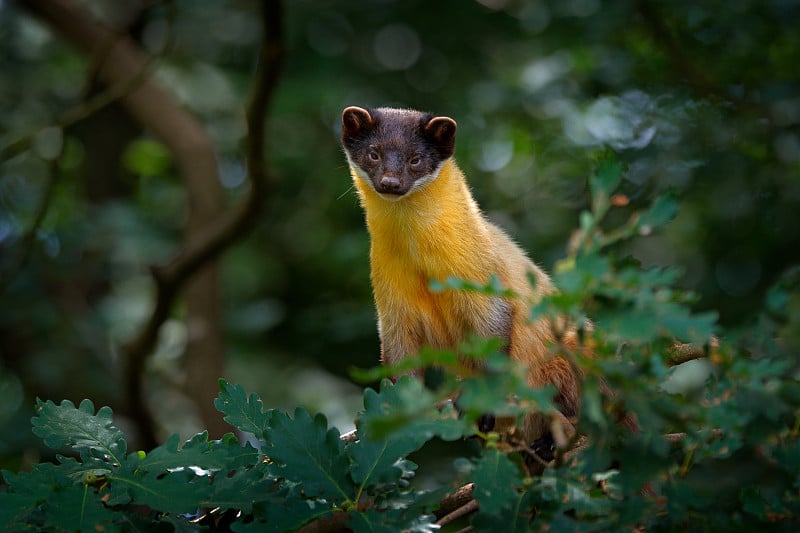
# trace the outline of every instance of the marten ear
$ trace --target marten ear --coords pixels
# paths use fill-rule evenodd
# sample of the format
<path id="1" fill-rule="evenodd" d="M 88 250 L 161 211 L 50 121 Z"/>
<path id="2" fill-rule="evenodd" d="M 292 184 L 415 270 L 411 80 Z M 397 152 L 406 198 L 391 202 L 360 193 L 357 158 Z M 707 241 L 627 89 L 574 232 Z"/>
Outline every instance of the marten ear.
<path id="1" fill-rule="evenodd" d="M 374 119 L 366 109 L 354 106 L 345 108 L 342 115 L 342 138 L 354 138 L 364 131 L 371 129 L 374 125 Z"/>
<path id="2" fill-rule="evenodd" d="M 433 117 L 423 128 L 426 136 L 436 145 L 440 152 L 445 158 L 450 156 L 454 153 L 455 141 L 455 137 L 457 125 L 455 121 L 448 117 Z"/>

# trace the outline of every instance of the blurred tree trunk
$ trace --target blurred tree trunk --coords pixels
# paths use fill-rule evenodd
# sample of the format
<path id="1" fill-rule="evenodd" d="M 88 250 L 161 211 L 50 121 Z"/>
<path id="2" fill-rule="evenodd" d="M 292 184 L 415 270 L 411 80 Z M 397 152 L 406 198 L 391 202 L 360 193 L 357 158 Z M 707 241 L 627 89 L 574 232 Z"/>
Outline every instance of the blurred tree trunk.
<path id="1" fill-rule="evenodd" d="M 96 62 L 97 77 L 108 87 L 126 87 L 120 101 L 138 123 L 164 143 L 171 152 L 186 187 L 189 201 L 189 212 L 185 240 L 187 248 L 205 240 L 204 233 L 215 230 L 213 223 L 224 210 L 223 195 L 213 143 L 203 125 L 187 112 L 171 94 L 165 91 L 149 75 L 137 80 L 147 70 L 147 58 L 134 41 L 105 27 L 79 5 L 68 0 L 20 0 L 20 4 L 45 21 L 71 43 Z M 169 279 L 154 277 L 159 290 L 153 314 L 133 341 L 125 346 L 128 362 L 126 379 L 129 398 L 129 415 L 137 421 L 140 427 L 143 446 L 153 446 L 156 441 L 154 423 L 142 388 L 145 359 L 155 347 L 160 327 L 168 317 L 174 299 L 185 282 L 186 320 L 189 339 L 186 352 L 187 390 L 194 401 L 211 436 L 216 438 L 229 428 L 213 408 L 213 400 L 217 391 L 217 379 L 223 375 L 223 345 L 219 298 L 219 266 L 214 257 L 207 257 Z"/>
<path id="2" fill-rule="evenodd" d="M 93 156 L 84 158 L 81 172 L 86 197 L 91 204 L 99 205 L 112 201 L 128 198 L 132 191 L 130 173 L 125 170 L 122 159 L 126 146 L 141 134 L 141 128 L 137 125 L 123 106 L 115 102 L 100 110 L 81 122 L 74 132 L 82 141 L 88 154 Z"/>

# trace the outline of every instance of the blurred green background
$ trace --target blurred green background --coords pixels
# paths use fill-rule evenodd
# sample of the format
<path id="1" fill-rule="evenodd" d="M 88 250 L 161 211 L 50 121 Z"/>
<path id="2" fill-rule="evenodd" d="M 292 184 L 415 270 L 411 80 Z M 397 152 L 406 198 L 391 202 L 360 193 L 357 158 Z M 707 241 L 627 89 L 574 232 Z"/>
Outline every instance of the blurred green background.
<path id="1" fill-rule="evenodd" d="M 667 231 L 644 238 L 622 251 L 645 265 L 679 265 L 685 273 L 680 283 L 698 293 L 697 310 L 716 309 L 724 326 L 747 332 L 767 288 L 800 261 L 800 5 L 792 0 L 676 1 L 526 0 L 293 0 L 285 2 L 285 67 L 269 117 L 268 166 L 275 179 L 256 227 L 222 255 L 219 285 L 225 378 L 260 394 L 269 408 L 301 405 L 326 413 L 341 430 L 350 429 L 360 401 L 360 387 L 349 381 L 348 368 L 375 365 L 379 349 L 369 283 L 368 237 L 338 140 L 340 113 L 346 105 L 411 107 L 453 117 L 459 124 L 456 156 L 481 206 L 548 270 L 562 255 L 587 199 L 586 180 L 596 152 L 610 146 L 630 167 L 622 190 L 635 210 L 666 190 L 680 195 L 681 211 Z M 23 151 L 0 161 L 0 455 L 0 467 L 15 469 L 41 457 L 28 427 L 34 399 L 90 399 L 114 409 L 121 427 L 135 436 L 137 428 L 126 410 L 124 363 L 118 346 L 140 328 L 152 308 L 154 292 L 147 266 L 167 260 L 181 243 L 187 210 L 186 193 L 169 151 L 115 103 L 62 129 L 52 127 L 64 113 L 103 88 L 93 77 L 94 62 L 65 42 L 51 25 L 30 16 L 23 2 L 0 0 L 0 148 L 34 135 Z M 143 50 L 158 55 L 154 76 L 203 124 L 213 138 L 226 205 L 235 205 L 245 195 L 244 114 L 261 36 L 258 1 L 181 0 L 177 2 L 90 0 L 73 3 L 88 17 L 134 39 Z M 185 372 L 186 307 L 179 299 L 145 368 L 145 400 L 157 419 L 159 439 L 175 431 L 188 436 L 208 425 L 188 393 L 195 385 Z"/>

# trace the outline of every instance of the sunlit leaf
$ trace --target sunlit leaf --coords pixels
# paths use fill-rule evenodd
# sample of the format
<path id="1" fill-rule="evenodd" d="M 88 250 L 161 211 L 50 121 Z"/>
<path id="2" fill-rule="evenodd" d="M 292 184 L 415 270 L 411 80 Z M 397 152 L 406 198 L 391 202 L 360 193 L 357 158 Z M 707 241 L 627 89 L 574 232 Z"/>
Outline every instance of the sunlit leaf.
<path id="1" fill-rule="evenodd" d="M 124 164 L 129 171 L 135 174 L 151 176 L 159 176 L 164 174 L 171 163 L 171 157 L 170 153 L 164 145 L 159 142 L 149 139 L 140 139 L 130 143 L 123 157 Z"/>
<path id="2" fill-rule="evenodd" d="M 102 407 L 96 413 L 92 402 L 88 399 L 82 401 L 77 409 L 71 401 L 65 400 L 58 406 L 51 401 L 44 402 L 38 401 L 36 407 L 37 416 L 32 418 L 33 433 L 44 440 L 46 445 L 52 448 L 72 447 L 85 458 L 90 457 L 98 458 L 115 465 L 121 464 L 125 458 L 127 446 L 122 432 L 113 425 L 112 410 L 108 407 Z"/>

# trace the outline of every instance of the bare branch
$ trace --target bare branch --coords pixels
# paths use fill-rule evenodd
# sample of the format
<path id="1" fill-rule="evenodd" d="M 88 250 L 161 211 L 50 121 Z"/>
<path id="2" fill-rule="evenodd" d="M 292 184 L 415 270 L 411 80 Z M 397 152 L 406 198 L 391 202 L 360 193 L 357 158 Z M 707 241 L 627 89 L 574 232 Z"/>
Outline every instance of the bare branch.
<path id="1" fill-rule="evenodd" d="M 353 430 L 351 431 L 340 435 L 340 440 L 344 441 L 345 443 L 349 443 L 358 441 L 358 437 L 357 430 Z"/>
<path id="2" fill-rule="evenodd" d="M 473 499 L 455 510 L 439 519 L 436 523 L 438 525 L 443 526 L 457 520 L 474 512 L 478 511 L 479 507 L 477 500 Z"/>
<path id="3" fill-rule="evenodd" d="M 314 520 L 297 530 L 298 533 L 342 533 L 352 531 L 346 524 L 350 517 L 349 513 L 342 511 L 334 511 L 331 515 L 318 519 Z"/>
<path id="4" fill-rule="evenodd" d="M 451 513 L 457 509 L 462 507 L 473 500 L 474 483 L 470 483 L 459 488 L 456 492 L 444 496 L 439 503 L 438 509 L 434 511 L 434 515 L 439 519 Z"/>
<path id="5" fill-rule="evenodd" d="M 689 361 L 706 357 L 716 352 L 719 347 L 719 341 L 716 337 L 712 337 L 706 345 L 701 347 L 692 344 L 676 343 L 669 352 L 669 358 L 667 362 L 668 366 L 676 366 Z"/>
<path id="6" fill-rule="evenodd" d="M 645 0 L 636 0 L 635 5 L 637 11 L 655 43 L 665 51 L 677 74 L 685 78 L 697 91 L 706 96 L 719 93 L 719 88 L 708 75 L 706 71 L 693 62 L 663 20 L 663 14 L 659 13 L 653 4 Z"/>
<path id="7" fill-rule="evenodd" d="M 688 433 L 671 433 L 664 435 L 664 439 L 670 444 L 675 445 L 682 443 L 688 437 Z M 724 433 L 719 429 L 711 429 L 710 435 L 708 437 L 708 441 L 716 440 L 720 439 L 724 437 Z"/>

